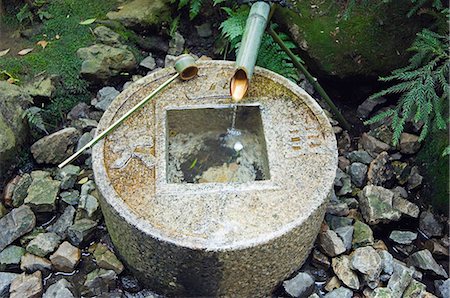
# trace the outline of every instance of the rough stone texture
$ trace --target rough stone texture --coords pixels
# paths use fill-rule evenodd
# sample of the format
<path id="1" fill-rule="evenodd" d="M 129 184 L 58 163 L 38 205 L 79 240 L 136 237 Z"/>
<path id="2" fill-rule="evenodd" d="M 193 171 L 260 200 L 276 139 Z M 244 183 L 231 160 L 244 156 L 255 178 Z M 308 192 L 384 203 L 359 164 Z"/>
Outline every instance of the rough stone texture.
<path id="1" fill-rule="evenodd" d="M 54 81 L 55 81 L 55 77 L 51 77 L 41 76 L 37 78 L 36 78 L 31 82 L 25 85 L 24 88 L 29 95 L 33 97 L 44 97 L 48 99 L 52 97 L 54 94 L 56 89 Z"/>
<path id="2" fill-rule="evenodd" d="M 126 26 L 130 27 L 141 26 L 158 26 L 165 22 L 169 22 L 171 18 L 170 15 L 170 11 L 169 0 L 133 0 L 121 6 L 123 7 L 118 11 L 112 11 L 107 14 L 107 17 L 111 20 L 115 20 L 119 21 Z"/>
<path id="3" fill-rule="evenodd" d="M 31 184 L 32 180 L 31 175 L 27 173 L 23 175 L 17 183 L 14 188 L 12 199 L 12 206 L 17 207 L 18 207 L 23 204 L 24 200 L 26 197 L 28 193 L 28 189 Z"/>
<path id="4" fill-rule="evenodd" d="M 117 258 L 111 250 L 109 250 L 107 246 L 103 244 L 99 243 L 96 248 L 93 254 L 96 261 L 96 262 L 100 268 L 113 270 L 118 274 L 119 274 L 124 270 L 124 266 L 123 265 Z"/>
<path id="5" fill-rule="evenodd" d="M 443 225 L 435 218 L 434 214 L 428 211 L 425 211 L 420 214 L 419 228 L 423 233 L 429 237 L 431 237 L 438 236 L 438 237 L 443 235 Z"/>
<path id="6" fill-rule="evenodd" d="M 421 146 L 421 145 L 418 140 L 419 140 L 419 136 L 407 133 L 402 133 L 400 137 L 400 152 L 404 154 L 414 154 L 418 152 Z"/>
<path id="7" fill-rule="evenodd" d="M 66 207 L 64 211 L 54 224 L 53 224 L 47 228 L 48 233 L 49 232 L 53 232 L 55 233 L 63 239 L 67 236 L 67 229 L 73 224 L 73 220 L 75 215 L 75 211 L 76 211 L 74 207 L 70 205 Z"/>
<path id="8" fill-rule="evenodd" d="M 229 106 L 228 80 L 234 69 L 233 62 L 201 61 L 199 65 L 201 80 L 176 81 L 151 105 L 147 105 L 107 138 L 93 148 L 93 168 L 105 220 L 113 242 L 122 258 L 141 281 L 153 288 L 169 294 L 206 296 L 219 295 L 261 296 L 269 294 L 274 286 L 292 274 L 305 259 L 311 248 L 324 216 L 327 196 L 332 186 L 337 164 L 336 144 L 332 128 L 323 112 L 313 99 L 296 85 L 281 77 L 257 67 L 247 97 L 241 104 L 259 103 L 262 107 L 262 117 L 273 117 L 263 126 L 267 138 L 286 138 L 286 142 L 268 143 L 267 148 L 271 169 L 271 179 L 260 183 L 247 183 L 240 186 L 214 183 L 200 185 L 166 184 L 165 155 L 166 145 L 164 127 L 166 113 L 161 113 L 163 107 L 176 105 L 180 107 L 205 104 Z M 122 134 L 146 127 L 154 139 L 158 171 L 145 165 L 139 158 L 133 158 L 120 170 L 111 167 L 120 155 L 111 149 L 118 142 L 110 142 Z M 172 69 L 163 69 L 137 81 L 120 94 L 105 113 L 98 127 L 100 131 L 106 127 L 120 114 L 139 101 L 163 79 L 173 75 Z M 298 151 L 292 147 L 289 140 L 296 137 L 308 139 Z M 180 274 L 186 277 L 173 282 Z M 154 115 L 153 106 L 159 107 Z M 304 123 L 312 127 L 305 130 Z M 189 99 L 180 94 L 189 94 Z M 296 124 L 289 121 L 295 118 Z"/>
<path id="9" fill-rule="evenodd" d="M 0 219 L 0 251 L 1 251 L 14 241 L 23 235 L 29 232 L 34 228 L 36 223 L 36 219 L 34 214 L 31 209 L 27 206 L 21 206 L 21 207 L 14 209 L 4 217 Z"/>
<path id="10" fill-rule="evenodd" d="M 409 285 L 404 292 L 403 296 L 404 298 L 408 298 L 423 297 L 425 294 L 426 290 L 426 286 L 423 284 L 413 279 L 410 283 Z"/>
<path id="11" fill-rule="evenodd" d="M 389 163 L 390 155 L 386 152 L 382 152 L 370 163 L 367 175 L 368 180 L 368 184 L 378 185 L 379 186 L 384 186 L 385 183 L 394 177 L 394 173 L 392 165 Z"/>
<path id="12" fill-rule="evenodd" d="M 42 274 L 40 271 L 36 271 L 36 272 L 30 275 L 24 273 L 16 277 L 12 282 L 10 288 L 10 298 L 25 298 L 23 297 L 32 298 L 40 298 L 42 294 L 43 290 L 42 279 Z"/>
<path id="13" fill-rule="evenodd" d="M 11 283 L 11 282 L 19 275 L 14 273 L 0 272 L 0 297 L 8 297 L 8 295 Z"/>
<path id="14" fill-rule="evenodd" d="M 80 172 L 80 167 L 73 165 L 69 164 L 63 168 L 58 170 L 55 178 L 61 181 L 60 189 L 64 190 L 69 189 L 73 187 L 76 181 L 77 177 Z"/>
<path id="15" fill-rule="evenodd" d="M 97 96 L 96 102 L 93 102 L 93 104 L 96 108 L 100 110 L 105 111 L 114 99 L 118 96 L 120 92 L 118 91 L 113 87 L 107 86 L 108 87 L 104 87 L 98 91 Z"/>
<path id="16" fill-rule="evenodd" d="M 355 248 L 368 245 L 373 245 L 374 241 L 373 233 L 370 227 L 364 223 L 358 220 L 354 223 L 354 228 L 353 239 L 352 243 Z"/>
<path id="17" fill-rule="evenodd" d="M 98 42 L 111 46 L 120 46 L 121 44 L 121 37 L 120 35 L 109 28 L 105 26 L 97 26 L 93 31 L 96 37 Z"/>
<path id="18" fill-rule="evenodd" d="M 48 260 L 42 257 L 37 256 L 29 253 L 26 253 L 21 259 L 20 268 L 23 272 L 24 271 L 31 273 L 40 270 L 38 271 L 43 271 L 45 270 L 50 271 L 52 268 L 52 263 Z"/>
<path id="19" fill-rule="evenodd" d="M 65 241 L 58 248 L 50 257 L 50 260 L 55 268 L 59 271 L 66 272 L 72 272 L 80 260 L 81 256 L 81 250 L 76 247 L 72 246 L 69 242 Z"/>
<path id="20" fill-rule="evenodd" d="M 393 195 L 392 191 L 379 186 L 367 185 L 359 194 L 361 212 L 365 220 L 371 225 L 376 224 L 380 222 L 384 222 L 395 221 L 399 219 L 401 215 L 399 211 L 395 210 L 392 205 Z"/>
<path id="21" fill-rule="evenodd" d="M 66 203 L 70 205 L 77 205 L 79 201 L 79 196 L 80 194 L 78 190 L 71 190 L 69 191 L 68 191 L 60 193 L 61 200 Z"/>
<path id="22" fill-rule="evenodd" d="M 176 56 L 181 55 L 184 49 L 185 40 L 182 35 L 178 32 L 175 32 L 174 36 L 172 38 L 169 43 L 169 47 L 168 54 Z"/>
<path id="23" fill-rule="evenodd" d="M 343 226 L 345 227 L 340 227 L 335 230 L 335 231 L 337 234 L 342 240 L 344 244 L 346 250 L 350 250 L 352 246 L 352 244 L 354 228 L 353 226 Z"/>
<path id="24" fill-rule="evenodd" d="M 350 289 L 343 287 L 339 287 L 341 288 L 336 289 L 331 292 L 328 293 L 323 297 L 328 298 L 351 298 L 353 297 L 353 293 Z"/>
<path id="25" fill-rule="evenodd" d="M 20 263 L 21 258 L 24 254 L 25 253 L 25 249 L 21 247 L 13 245 L 10 245 L 0 252 L 0 271 L 12 266 L 13 266 L 17 267 Z"/>
<path id="26" fill-rule="evenodd" d="M 447 273 L 442 267 L 442 266 L 437 263 L 430 252 L 428 250 L 424 249 L 424 250 L 419 251 L 411 255 L 409 259 L 408 264 L 424 270 L 430 271 L 435 273 L 435 274 L 445 278 L 449 278 Z"/>
<path id="27" fill-rule="evenodd" d="M 101 44 L 96 44 L 86 48 L 80 48 L 77 52 L 78 57 L 83 60 L 80 73 L 87 79 L 97 81 L 105 81 L 112 77 L 117 75 L 122 72 L 130 71 L 136 67 L 136 60 L 132 52 L 126 49 L 113 47 Z"/>
<path id="28" fill-rule="evenodd" d="M 116 283 L 117 275 L 113 270 L 97 269 L 89 273 L 86 278 L 84 285 L 86 287 L 86 291 L 82 294 L 100 295 L 100 294 L 109 292 L 109 290 L 114 288 Z"/>
<path id="29" fill-rule="evenodd" d="M 395 230 L 393 231 L 392 231 L 389 237 L 389 238 L 397 243 L 402 244 L 411 244 L 412 242 L 413 241 L 417 239 L 417 233 L 408 231 L 401 231 Z"/>
<path id="30" fill-rule="evenodd" d="M 379 154 L 380 153 L 384 151 L 389 151 L 391 147 L 387 144 L 379 140 L 374 137 L 369 135 L 365 132 L 361 137 L 360 142 L 363 148 L 368 151 L 371 152 Z"/>
<path id="31" fill-rule="evenodd" d="M 145 58 L 140 62 L 140 66 L 150 70 L 154 70 L 156 67 L 156 62 L 152 55 L 151 54 Z"/>
<path id="32" fill-rule="evenodd" d="M 28 252 L 41 257 L 44 257 L 53 252 L 59 244 L 61 240 L 60 235 L 59 237 L 56 233 L 50 232 L 46 233 L 44 233 L 40 234 L 32 240 L 30 242 L 27 246 L 26 249 Z"/>
<path id="33" fill-rule="evenodd" d="M 48 288 L 43 295 L 42 298 L 73 298 L 75 297 L 72 292 L 72 285 L 67 280 L 63 278 L 48 287 Z"/>
<path id="34" fill-rule="evenodd" d="M 311 294 L 314 290 L 315 285 L 314 280 L 310 274 L 303 272 L 301 272 L 291 279 L 287 280 L 283 282 L 283 287 L 286 292 L 293 297 L 305 297 Z"/>
<path id="35" fill-rule="evenodd" d="M 80 135 L 79 131 L 75 128 L 69 127 L 56 132 L 50 135 L 46 136 L 34 143 L 31 147 L 31 151 L 35 159 L 38 163 L 57 164 L 61 163 L 63 161 L 73 153 L 74 146 L 76 143 Z"/>
<path id="36" fill-rule="evenodd" d="M 346 249 L 342 240 L 336 233 L 336 232 L 332 230 L 328 230 L 319 234 L 319 244 L 324 253 L 331 257 L 334 257 L 345 252 Z"/>
<path id="37" fill-rule="evenodd" d="M 393 298 L 394 297 L 402 297 L 402 295 L 412 279 L 413 271 L 403 265 L 398 263 L 396 265 L 394 262 L 394 272 L 390 279 L 389 280 L 387 287 L 391 290 Z"/>
<path id="38" fill-rule="evenodd" d="M 435 282 L 436 293 L 441 297 L 445 298 L 449 298 L 450 296 L 450 279 L 448 279 L 444 281 L 440 280 L 436 281 Z M 1 291 L 1 287 L 0 289 Z"/>
<path id="39" fill-rule="evenodd" d="M 420 209 L 417 205 L 413 203 L 408 201 L 409 200 L 394 195 L 393 202 L 393 208 L 398 210 L 399 211 L 403 214 L 416 218 L 419 216 Z"/>
<path id="40" fill-rule="evenodd" d="M 346 255 L 344 255 L 332 259 L 332 266 L 333 270 L 339 279 L 347 286 L 353 289 L 358 290 L 360 286 L 360 282 L 359 281 L 358 276 L 351 268 L 351 264 L 350 257 Z"/>
<path id="41" fill-rule="evenodd" d="M 358 162 L 366 164 L 370 164 L 373 160 L 374 158 L 367 152 L 363 150 L 356 150 L 358 151 L 353 151 L 348 154 L 348 159 L 352 162 Z"/>
<path id="42" fill-rule="evenodd" d="M 382 260 L 378 253 L 370 246 L 367 246 L 358 248 L 352 253 L 351 258 L 351 267 L 355 269 L 364 274 L 364 279 L 369 282 L 377 282 L 380 274 L 382 270 Z"/>
<path id="43" fill-rule="evenodd" d="M 382 104 L 386 102 L 386 98 L 383 97 L 374 99 L 370 98 L 366 99 L 363 103 L 358 106 L 357 111 L 357 116 L 366 119 L 364 118 L 368 118 L 368 117 L 376 106 Z"/>
<path id="44" fill-rule="evenodd" d="M 381 259 L 382 265 L 382 272 L 383 272 L 389 275 L 392 275 L 394 270 L 393 267 L 393 257 L 388 251 L 384 250 L 378 250 L 378 253 Z"/>
<path id="45" fill-rule="evenodd" d="M 40 171 L 34 171 L 31 175 L 33 179 L 32 183 L 28 189 L 28 194 L 24 201 L 24 203 L 28 205 L 36 212 L 49 212 L 55 210 L 57 196 L 61 182 L 53 180 L 48 172 Z"/>
<path id="46" fill-rule="evenodd" d="M 355 162 L 350 165 L 349 169 L 349 173 L 351 177 L 351 181 L 358 187 L 362 187 L 363 186 L 366 179 L 366 176 L 368 168 L 365 164 L 357 162 Z"/>
<path id="47" fill-rule="evenodd" d="M 71 243 L 76 246 L 78 246 L 88 241 L 90 237 L 94 231 L 97 225 L 98 224 L 94 221 L 87 219 L 81 219 L 77 221 L 72 225 L 72 226 L 68 228 L 67 233 L 68 238 Z"/>

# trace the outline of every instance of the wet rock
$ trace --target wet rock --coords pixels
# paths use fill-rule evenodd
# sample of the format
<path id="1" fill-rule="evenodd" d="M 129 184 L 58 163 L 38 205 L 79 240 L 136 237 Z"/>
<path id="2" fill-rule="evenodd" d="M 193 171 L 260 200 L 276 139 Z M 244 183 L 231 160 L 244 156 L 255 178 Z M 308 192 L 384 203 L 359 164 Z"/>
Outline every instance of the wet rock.
<path id="1" fill-rule="evenodd" d="M 68 228 L 67 235 L 69 240 L 73 245 L 78 246 L 82 244 L 87 242 L 92 235 L 97 225 L 98 224 L 94 221 L 87 219 L 82 219 L 77 221 L 72 225 L 72 226 Z"/>
<path id="2" fill-rule="evenodd" d="M 335 230 L 340 227 L 347 226 L 351 226 L 353 222 L 353 220 L 352 219 L 347 217 L 343 217 L 326 214 L 326 216 L 325 218 L 327 223 L 332 230 Z"/>
<path id="3" fill-rule="evenodd" d="M 435 285 L 436 293 L 439 297 L 448 298 L 450 297 L 450 279 L 448 279 L 444 281 L 442 280 L 435 281 Z M 0 285 L 0 289 L 1 291 L 1 287 Z M 1 277 L 0 279 L 1 281 Z"/>
<path id="4" fill-rule="evenodd" d="M 130 71 L 134 69 L 136 65 L 136 60 L 132 52 L 123 48 L 117 48 L 102 44 L 96 44 L 89 47 L 81 48 L 77 51 L 77 56 L 82 60 L 83 60 L 80 74 L 88 80 L 99 81 L 105 81 L 112 77 L 124 72 Z"/>
<path id="5" fill-rule="evenodd" d="M 98 42 L 111 46 L 119 46 L 122 44 L 120 35 L 109 28 L 105 26 L 97 26 L 93 31 L 96 37 Z"/>
<path id="6" fill-rule="evenodd" d="M 74 120 L 82 118 L 87 118 L 89 117 L 89 113 L 90 107 L 89 105 L 83 102 L 79 102 L 74 108 L 73 106 L 72 110 L 68 113 L 67 118 L 70 120 Z"/>
<path id="7" fill-rule="evenodd" d="M 360 199 L 360 204 L 361 212 L 365 220 L 371 225 L 376 224 L 380 222 L 384 222 L 395 221 L 399 219 L 401 215 L 399 211 L 395 210 L 392 205 L 393 195 L 391 191 L 380 186 L 367 185 L 358 195 Z"/>
<path id="8" fill-rule="evenodd" d="M 57 235 L 61 237 L 61 239 L 65 239 L 67 235 L 67 229 L 73 224 L 73 220 L 75 215 L 75 211 L 76 211 L 74 207 L 69 205 L 70 206 L 66 207 L 64 211 L 54 224 L 53 224 L 47 228 L 47 231 L 56 233 Z"/>
<path id="9" fill-rule="evenodd" d="M 354 228 L 353 226 L 345 226 L 343 227 L 342 227 L 335 229 L 336 234 L 341 238 L 344 244 L 344 246 L 346 250 L 350 250 L 352 246 L 352 244 Z"/>
<path id="10" fill-rule="evenodd" d="M 11 283 L 19 274 L 3 272 L 0 272 L 0 297 L 8 297 L 10 287 Z"/>
<path id="11" fill-rule="evenodd" d="M 123 265 L 118 259 L 112 251 L 108 249 L 109 248 L 105 245 L 101 243 L 97 244 L 96 248 L 93 254 L 95 259 L 97 263 L 100 268 L 113 270 L 118 274 L 119 274 L 124 270 L 124 266 Z"/>
<path id="12" fill-rule="evenodd" d="M 345 247 L 343 242 L 336 233 L 332 230 L 328 230 L 319 234 L 319 243 L 320 247 L 325 254 L 332 257 L 336 256 L 345 252 Z"/>
<path id="13" fill-rule="evenodd" d="M 23 297 L 32 298 L 40 298 L 42 294 L 43 290 L 42 279 L 42 274 L 40 271 L 36 271 L 35 273 L 28 275 L 24 273 L 16 277 L 12 282 L 10 288 L 10 298 L 25 298 Z"/>
<path id="14" fill-rule="evenodd" d="M 314 290 L 314 280 L 310 274 L 303 272 L 301 272 L 291 279 L 283 281 L 283 287 L 286 293 L 293 297 L 305 297 L 311 294 Z"/>
<path id="15" fill-rule="evenodd" d="M 89 273 L 86 278 L 84 285 L 86 288 L 85 294 L 99 295 L 105 293 L 114 288 L 116 284 L 117 274 L 112 270 L 99 269 L 95 269 L 95 270 Z"/>
<path id="16" fill-rule="evenodd" d="M 31 151 L 35 160 L 39 163 L 54 164 L 58 164 L 62 162 L 73 153 L 74 147 L 80 135 L 79 131 L 75 128 L 69 127 L 56 132 L 50 135 L 46 136 L 42 138 L 36 142 L 31 146 Z"/>
<path id="17" fill-rule="evenodd" d="M 426 236 L 431 237 L 439 237 L 443 235 L 443 226 L 436 218 L 433 213 L 432 213 L 428 211 L 425 211 L 421 213 L 419 221 L 419 228 Z"/>
<path id="18" fill-rule="evenodd" d="M 413 279 L 410 283 L 409 285 L 404 292 L 403 296 L 404 298 L 408 298 L 423 297 L 425 293 L 426 289 L 426 286 L 423 284 Z"/>
<path id="19" fill-rule="evenodd" d="M 84 195 L 80 196 L 80 197 L 78 209 L 77 219 L 86 218 L 90 219 L 95 220 L 97 219 L 100 213 L 100 207 L 97 198 L 96 198 L 92 195 L 88 195 L 82 196 Z"/>
<path id="20" fill-rule="evenodd" d="M 168 54 L 171 55 L 177 56 L 183 53 L 184 48 L 185 40 L 182 35 L 178 32 L 175 32 L 175 33 L 169 43 L 169 47 Z"/>
<path id="21" fill-rule="evenodd" d="M 79 262 L 81 257 L 81 250 L 76 247 L 71 245 L 69 242 L 65 241 L 58 248 L 50 257 L 50 260 L 55 268 L 59 271 L 66 272 L 73 272 L 73 271 Z"/>
<path id="22" fill-rule="evenodd" d="M 375 288 L 377 284 L 380 274 L 382 270 L 382 262 L 381 258 L 377 252 L 370 246 L 366 246 L 358 248 L 352 253 L 351 258 L 351 267 L 355 269 L 364 274 L 364 280 L 368 283 L 371 288 Z"/>
<path id="23" fill-rule="evenodd" d="M 411 265 L 417 268 L 424 270 L 433 272 L 437 275 L 445 278 L 449 278 L 446 272 L 435 260 L 432 255 L 428 250 L 424 249 L 413 254 L 409 257 L 408 265 Z"/>
<path id="24" fill-rule="evenodd" d="M 386 250 L 378 250 L 377 252 L 379 255 L 381 259 L 382 267 L 382 272 L 389 275 L 389 276 L 393 274 L 394 269 L 393 268 L 393 256 Z"/>
<path id="25" fill-rule="evenodd" d="M 24 201 L 28 193 L 28 189 L 32 182 L 31 174 L 27 174 L 27 173 L 20 177 L 20 178 L 14 188 L 13 194 L 12 197 L 12 206 L 17 207 L 18 207 L 23 204 Z"/>
<path id="26" fill-rule="evenodd" d="M 387 152 L 382 152 L 370 163 L 367 175 L 369 184 L 383 186 L 387 181 L 391 180 L 394 176 L 394 172 L 392 167 L 389 162 L 390 157 Z"/>
<path id="27" fill-rule="evenodd" d="M 370 152 L 376 153 L 378 154 L 384 151 L 389 151 L 391 147 L 387 144 L 379 140 L 374 137 L 369 135 L 365 133 L 361 136 L 360 143 L 364 149 Z"/>
<path id="28" fill-rule="evenodd" d="M 363 119 L 368 118 L 368 117 L 376 106 L 382 104 L 386 102 L 386 98 L 381 97 L 381 98 L 374 99 L 370 98 L 366 99 L 363 103 L 358 106 L 357 111 L 357 116 L 363 118 Z"/>
<path id="29" fill-rule="evenodd" d="M 138 280 L 133 276 L 131 275 L 123 275 L 121 276 L 120 277 L 120 281 L 121 285 L 124 290 L 132 293 L 136 293 L 140 291 L 141 289 L 141 287 Z"/>
<path id="30" fill-rule="evenodd" d="M 389 237 L 392 240 L 397 243 L 402 244 L 410 244 L 415 240 L 417 239 L 417 233 L 412 232 L 408 231 L 403 231 L 395 230 L 393 231 L 392 231 Z"/>
<path id="31" fill-rule="evenodd" d="M 76 297 L 72 294 L 73 288 L 72 284 L 65 279 L 63 278 L 48 287 L 48 288 L 43 295 L 42 298 L 72 298 Z"/>
<path id="32" fill-rule="evenodd" d="M 399 211 L 403 214 L 416 218 L 419 216 L 419 212 L 420 212 L 419 208 L 416 204 L 412 203 L 405 199 L 394 195 L 393 202 L 393 208 Z"/>
<path id="33" fill-rule="evenodd" d="M 73 187 L 81 170 L 80 167 L 72 165 L 69 164 L 63 168 L 58 170 L 55 178 L 61 182 L 60 189 L 65 190 Z"/>
<path id="34" fill-rule="evenodd" d="M 404 154 L 414 154 L 418 152 L 421 146 L 421 145 L 418 140 L 419 140 L 419 136 L 407 133 L 402 133 L 400 137 L 400 152 Z"/>
<path id="35" fill-rule="evenodd" d="M 111 103 L 120 93 L 120 92 L 113 87 L 104 87 L 98 91 L 97 96 L 97 98 L 93 101 L 90 103 L 93 105 L 98 109 L 104 111 L 108 108 Z"/>
<path id="36" fill-rule="evenodd" d="M 329 214 L 339 216 L 347 216 L 349 213 L 349 208 L 347 204 L 345 203 L 335 203 L 331 202 L 327 207 L 327 208 L 326 212 Z"/>
<path id="37" fill-rule="evenodd" d="M 314 267 L 327 269 L 329 268 L 331 264 L 328 257 L 317 249 L 315 249 L 313 250 L 313 254 L 312 263 Z"/>
<path id="38" fill-rule="evenodd" d="M 348 154 L 348 159 L 352 162 L 357 162 L 362 163 L 367 165 L 371 163 L 372 162 L 374 158 L 367 152 L 363 150 L 356 150 L 358 151 L 353 151 Z"/>
<path id="39" fill-rule="evenodd" d="M 357 162 L 355 162 L 350 165 L 349 170 L 349 174 L 351 178 L 351 180 L 355 185 L 356 186 L 360 188 L 364 185 L 368 168 L 365 164 Z"/>
<path id="40" fill-rule="evenodd" d="M 358 220 L 356 220 L 354 226 L 353 240 L 352 243 L 354 248 L 370 245 L 374 244 L 374 240 L 373 233 L 370 227 L 366 224 Z"/>
<path id="41" fill-rule="evenodd" d="M 34 228 L 36 223 L 36 219 L 34 214 L 28 206 L 21 206 L 21 207 L 14 209 L 4 217 L 0 219 L 0 251 L 1 251 L 14 241 L 25 234 L 29 232 Z"/>
<path id="42" fill-rule="evenodd" d="M 158 26 L 164 23 L 169 23 L 171 19 L 170 1 L 164 0 L 132 0 L 122 5 L 120 10 L 116 11 L 107 12 L 107 18 L 120 22 L 127 27 Z"/>
<path id="43" fill-rule="evenodd" d="M 61 182 L 53 180 L 50 176 L 50 173 L 43 171 L 35 171 L 31 173 L 33 180 L 28 190 L 28 194 L 24 201 L 24 203 L 28 205 L 36 212 L 49 212 L 55 210 L 55 205 Z"/>
<path id="44" fill-rule="evenodd" d="M 62 192 L 60 195 L 62 201 L 70 205 L 77 205 L 79 201 L 79 197 L 80 195 L 78 190 L 69 190 L 71 191 Z"/>
<path id="45" fill-rule="evenodd" d="M 410 190 L 414 189 L 418 187 L 422 184 L 423 178 L 424 177 L 419 174 L 419 170 L 417 166 L 413 166 L 415 167 L 412 167 L 410 174 L 408 178 L 408 190 Z"/>
<path id="46" fill-rule="evenodd" d="M 394 297 L 402 297 L 402 295 L 405 290 L 409 284 L 411 282 L 413 273 L 410 269 L 405 266 L 398 263 L 393 263 L 395 264 L 394 268 L 394 272 L 389 280 L 387 287 L 391 290 L 393 298 Z"/>
<path id="47" fill-rule="evenodd" d="M 0 271 L 13 267 L 18 267 L 20 263 L 22 257 L 25 253 L 25 249 L 21 247 L 13 245 L 10 245 L 0 252 Z"/>
<path id="48" fill-rule="evenodd" d="M 155 60 L 151 54 L 148 55 L 150 56 L 148 56 L 141 61 L 139 65 L 149 70 L 153 70 L 155 69 L 157 65 Z"/>
<path id="49" fill-rule="evenodd" d="M 50 261 L 42 257 L 37 256 L 29 253 L 26 253 L 21 259 L 20 268 L 23 272 L 24 271 L 31 273 L 37 271 L 45 271 L 45 270 L 49 271 L 52 269 L 52 265 Z"/>
<path id="50" fill-rule="evenodd" d="M 49 233 L 43 233 L 38 235 L 37 237 L 30 241 L 26 248 L 27 252 L 42 257 L 44 257 L 53 252 L 58 246 L 61 241 L 61 238 L 57 234 L 52 232 L 47 232 Z"/>
<path id="51" fill-rule="evenodd" d="M 209 37 L 212 35 L 211 24 L 209 23 L 204 23 L 204 24 L 197 26 L 195 26 L 197 33 L 200 37 L 205 38 Z"/>
<path id="52" fill-rule="evenodd" d="M 328 293 L 323 297 L 327 298 L 352 298 L 353 296 L 353 292 L 349 289 L 344 287 L 340 287 L 340 288 L 334 290 Z"/>
<path id="53" fill-rule="evenodd" d="M 332 266 L 333 270 L 339 279 L 347 286 L 353 289 L 358 290 L 360 286 L 360 283 L 357 275 L 351 268 L 350 256 L 343 255 L 332 259 Z"/>

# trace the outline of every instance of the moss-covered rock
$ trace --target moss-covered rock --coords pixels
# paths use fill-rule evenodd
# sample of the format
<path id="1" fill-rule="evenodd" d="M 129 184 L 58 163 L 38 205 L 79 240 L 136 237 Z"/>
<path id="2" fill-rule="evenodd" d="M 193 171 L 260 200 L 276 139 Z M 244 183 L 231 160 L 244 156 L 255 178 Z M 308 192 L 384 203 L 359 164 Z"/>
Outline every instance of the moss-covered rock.
<path id="1" fill-rule="evenodd" d="M 370 76 L 376 76 L 384 74 L 407 63 L 408 54 L 405 50 L 411 45 L 416 33 L 420 31 L 421 25 L 417 18 L 407 18 L 406 15 L 410 7 L 410 0 L 389 1 L 387 4 L 382 1 L 367 1 L 367 5 L 359 4 L 354 8 L 349 18 L 343 18 L 345 9 L 339 5 L 340 1 L 326 0 L 324 1 L 296 1 L 295 7 L 291 9 L 283 8 L 278 10 L 275 16 L 277 21 L 288 28 L 294 41 L 309 55 L 312 61 L 310 66 L 322 74 L 337 76 L 343 78 L 359 75 Z"/>

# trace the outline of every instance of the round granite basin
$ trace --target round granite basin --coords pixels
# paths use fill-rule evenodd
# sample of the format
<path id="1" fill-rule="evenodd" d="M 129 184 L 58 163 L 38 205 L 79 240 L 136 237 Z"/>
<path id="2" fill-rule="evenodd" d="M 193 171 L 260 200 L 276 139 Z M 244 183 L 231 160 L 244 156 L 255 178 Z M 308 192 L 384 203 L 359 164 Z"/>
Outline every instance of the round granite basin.
<path id="1" fill-rule="evenodd" d="M 222 61 L 198 61 L 199 71 L 198 77 L 188 81 L 176 80 L 144 107 L 93 148 L 93 166 L 95 178 L 101 197 L 101 205 L 108 230 L 121 258 L 142 282 L 157 292 L 181 296 L 242 296 L 249 297 L 268 296 L 278 284 L 301 266 L 311 249 L 320 227 L 337 167 L 337 151 L 335 137 L 331 126 L 322 109 L 305 91 L 290 81 L 268 70 L 256 67 L 247 97 L 236 105 L 232 104 L 229 92 L 229 82 L 234 70 L 234 63 Z M 99 124 L 98 132 L 106 128 L 163 82 L 174 74 L 174 69 L 163 69 L 147 76 L 134 83 L 117 97 L 105 113 Z M 240 132 L 230 137 L 230 127 Z"/>

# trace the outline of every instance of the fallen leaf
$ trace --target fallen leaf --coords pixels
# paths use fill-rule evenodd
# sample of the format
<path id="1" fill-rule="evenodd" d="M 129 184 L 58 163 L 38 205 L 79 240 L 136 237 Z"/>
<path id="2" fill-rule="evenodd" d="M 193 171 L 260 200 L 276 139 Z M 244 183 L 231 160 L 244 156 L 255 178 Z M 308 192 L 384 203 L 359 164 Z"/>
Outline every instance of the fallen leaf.
<path id="1" fill-rule="evenodd" d="M 79 24 L 82 25 L 88 25 L 94 23 L 96 20 L 96 18 L 90 18 L 92 19 L 88 19 L 80 22 Z"/>
<path id="2" fill-rule="evenodd" d="M 87 183 L 89 179 L 87 178 L 89 177 L 86 177 L 82 178 L 82 179 L 78 181 L 78 184 L 82 185 L 83 184 Z"/>
<path id="3" fill-rule="evenodd" d="M 9 47 L 8 49 L 1 51 L 0 52 L 0 57 L 4 56 L 10 51 Z"/>
<path id="4" fill-rule="evenodd" d="M 18 52 L 18 55 L 22 56 L 26 55 L 32 51 L 33 51 L 33 48 L 26 48 L 28 49 L 24 49 Z"/>
<path id="5" fill-rule="evenodd" d="M 19 80 L 11 77 L 7 80 L 7 83 L 11 84 L 15 84 L 15 83 L 19 82 Z"/>
<path id="6" fill-rule="evenodd" d="M 60 39 L 60 35 L 58 33 L 56 36 L 55 34 L 55 39 L 59 40 Z"/>
<path id="7" fill-rule="evenodd" d="M 44 50 L 45 48 L 48 44 L 48 42 L 44 40 L 40 40 L 42 41 L 38 41 L 37 44 L 38 45 L 40 45 Z"/>

